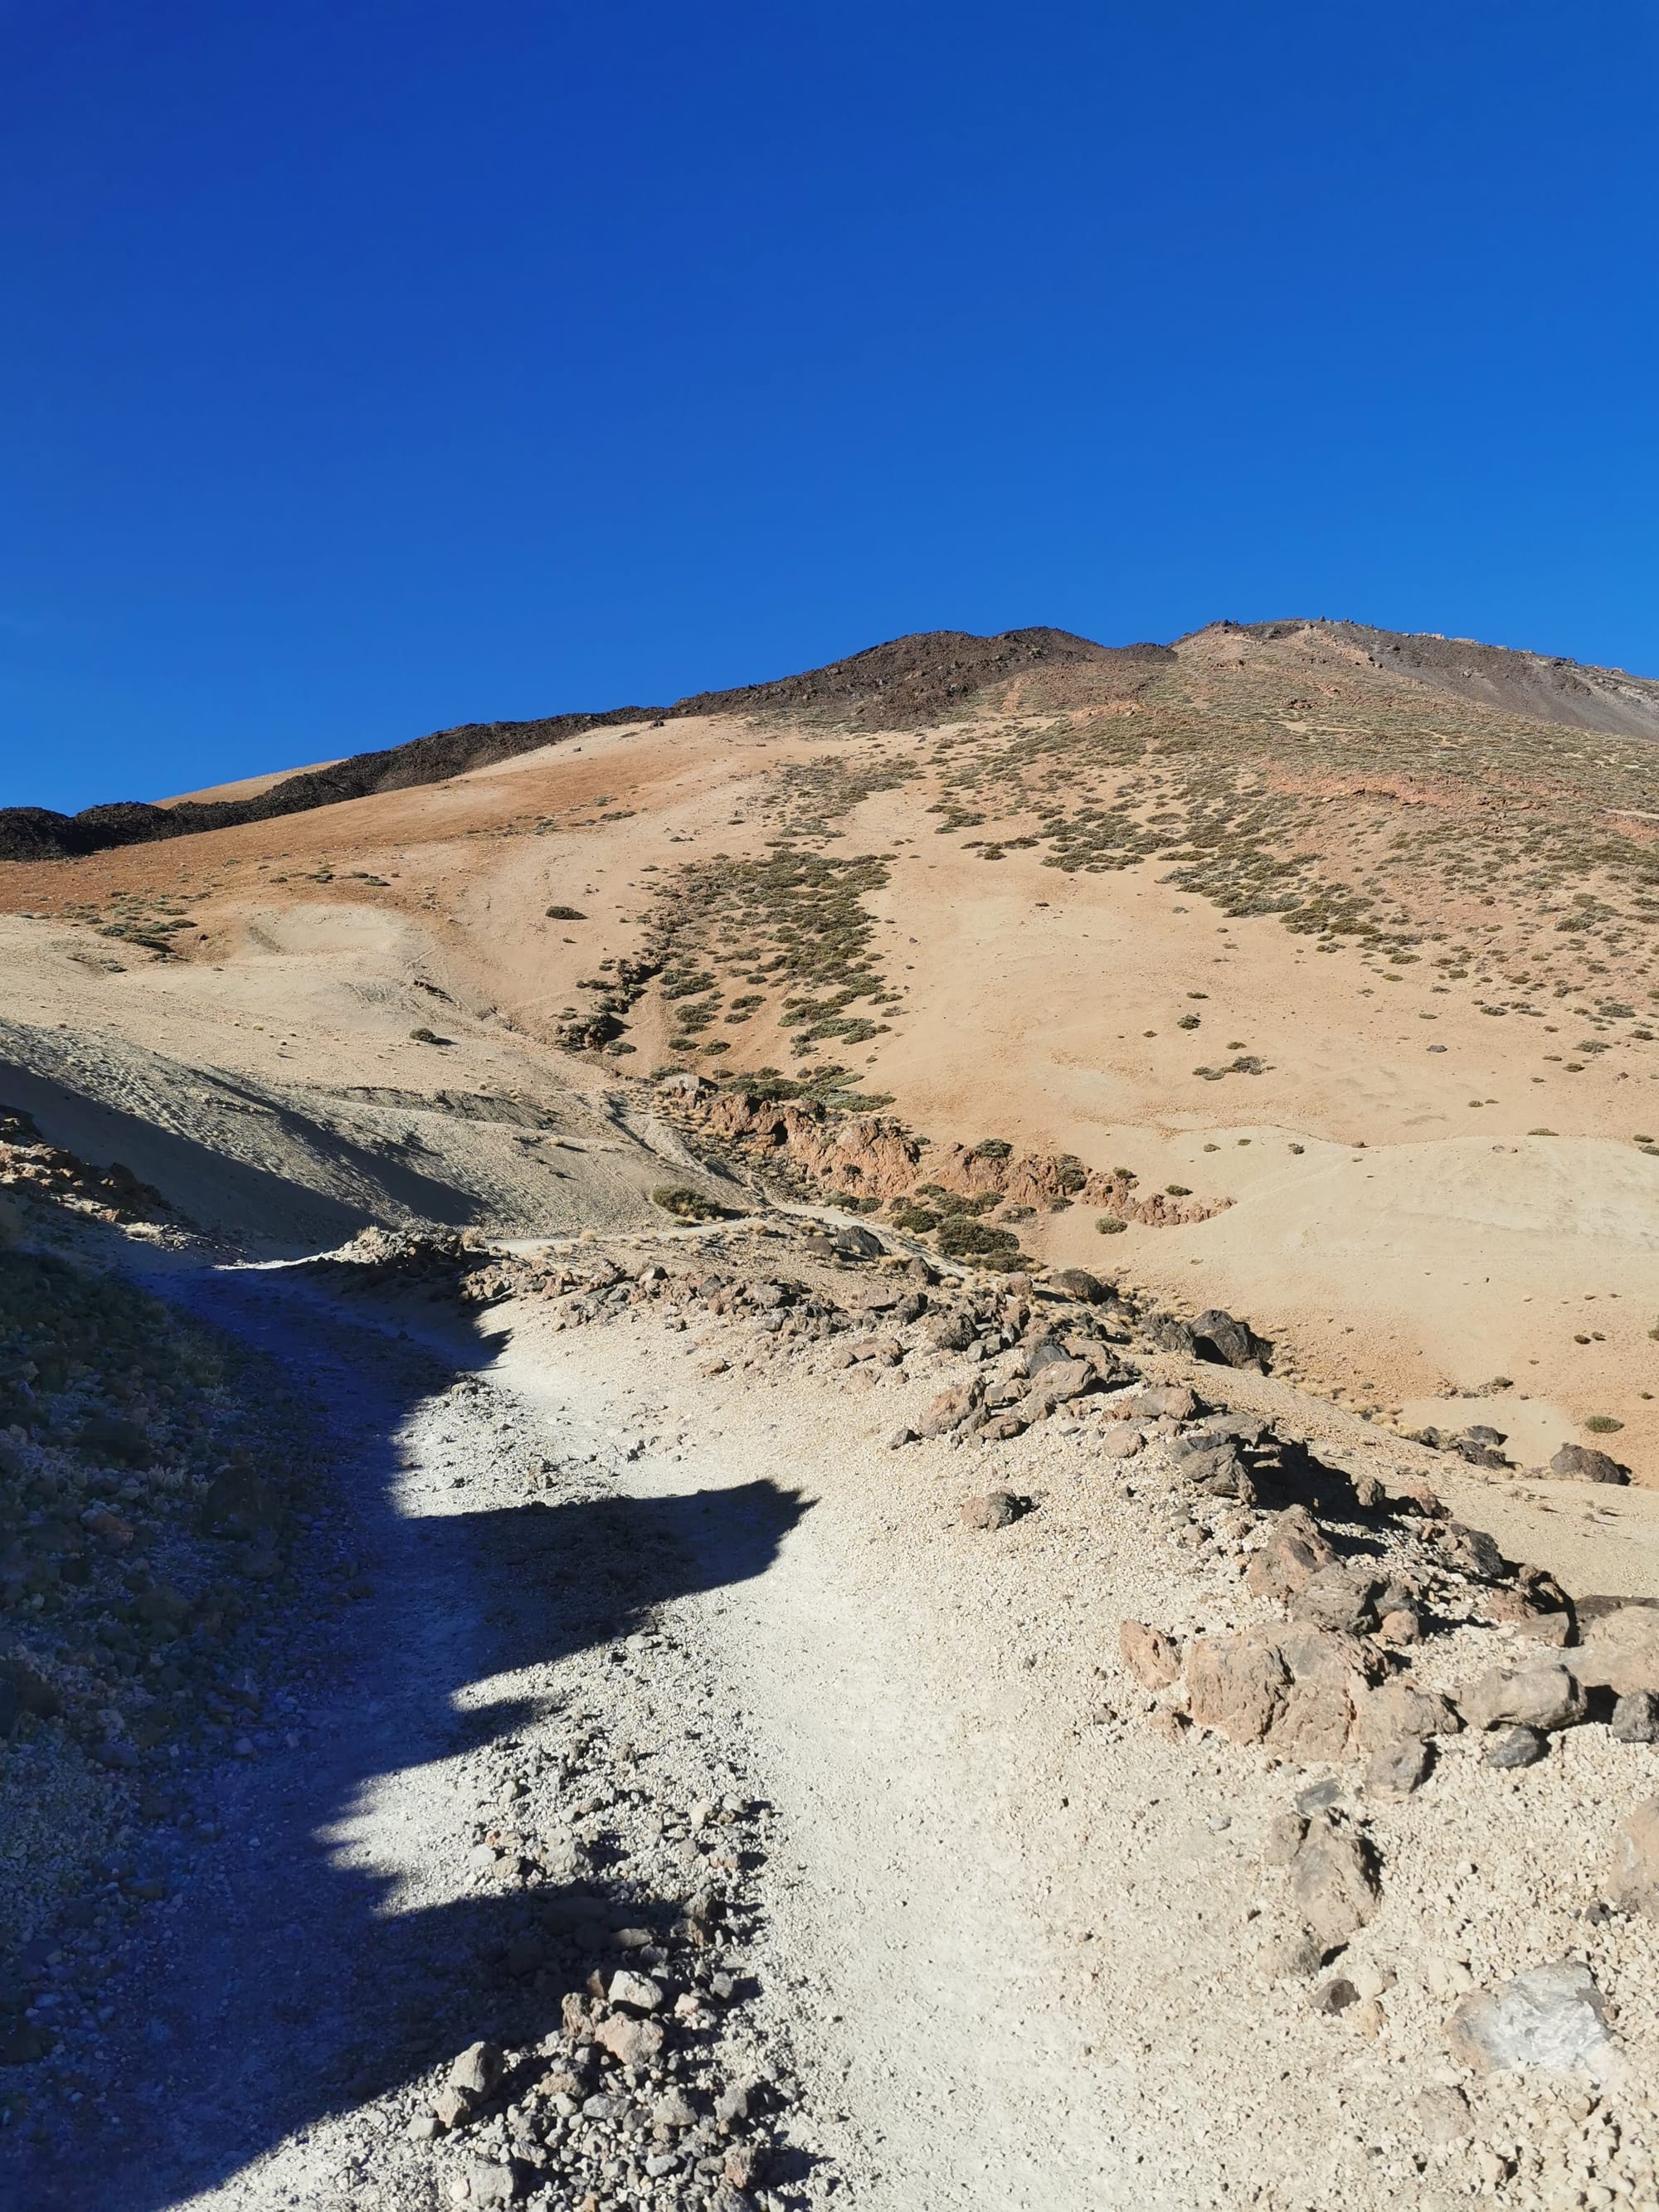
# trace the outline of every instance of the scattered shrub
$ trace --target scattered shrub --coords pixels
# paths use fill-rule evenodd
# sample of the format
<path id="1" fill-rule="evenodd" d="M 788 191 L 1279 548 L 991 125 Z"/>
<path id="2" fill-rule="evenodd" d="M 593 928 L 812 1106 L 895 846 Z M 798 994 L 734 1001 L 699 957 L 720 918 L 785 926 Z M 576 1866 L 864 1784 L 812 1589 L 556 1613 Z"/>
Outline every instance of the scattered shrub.
<path id="1" fill-rule="evenodd" d="M 941 1223 L 939 1233 L 939 1248 L 944 1254 L 953 1258 L 973 1257 L 993 1253 L 1018 1250 L 1018 1239 L 1012 1231 L 988 1224 L 969 1216 L 951 1216 Z"/>
<path id="2" fill-rule="evenodd" d="M 708 1194 L 691 1186 L 659 1186 L 650 1192 L 652 1202 L 678 1219 L 689 1223 L 698 1223 L 724 1218 L 727 1210 Z"/>

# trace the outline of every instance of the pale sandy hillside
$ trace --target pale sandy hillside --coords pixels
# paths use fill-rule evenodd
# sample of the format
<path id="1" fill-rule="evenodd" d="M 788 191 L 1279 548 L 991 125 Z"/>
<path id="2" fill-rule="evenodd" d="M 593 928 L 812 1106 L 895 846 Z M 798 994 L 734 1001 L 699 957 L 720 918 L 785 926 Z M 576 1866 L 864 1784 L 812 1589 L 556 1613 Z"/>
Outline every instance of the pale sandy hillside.
<path id="1" fill-rule="evenodd" d="M 873 692 L 848 677 L 587 729 L 441 781 L 86 858 L 0 866 L 9 968 L 5 1055 L 32 1075 L 0 1080 L 51 1131 L 115 1080 L 93 1064 L 139 1051 L 270 1089 L 512 1091 L 665 1127 L 650 1082 L 670 1066 L 875 1105 L 939 1146 L 988 1139 L 1133 1176 L 1186 1220 L 1098 1232 L 1112 1207 L 1085 1200 L 986 1212 L 1038 1261 L 1109 1267 L 1188 1304 L 1246 1313 L 1306 1385 L 1408 1426 L 1489 1421 L 1534 1465 L 1566 1440 L 1595 1443 L 1659 1480 L 1659 1129 L 1651 919 L 1659 913 L 1659 763 L 1650 685 L 1528 656 L 1498 655 L 1334 624 L 1201 630 L 1169 651 L 974 661 L 969 692 L 940 654 L 913 682 L 891 661 Z M 522 1176 L 456 1162 L 468 1218 L 525 1233 L 572 1222 L 556 1176 Z M 660 1164 L 647 1149 L 629 1169 L 636 1207 Z M 397 1206 L 439 1207 L 406 1177 Z"/>

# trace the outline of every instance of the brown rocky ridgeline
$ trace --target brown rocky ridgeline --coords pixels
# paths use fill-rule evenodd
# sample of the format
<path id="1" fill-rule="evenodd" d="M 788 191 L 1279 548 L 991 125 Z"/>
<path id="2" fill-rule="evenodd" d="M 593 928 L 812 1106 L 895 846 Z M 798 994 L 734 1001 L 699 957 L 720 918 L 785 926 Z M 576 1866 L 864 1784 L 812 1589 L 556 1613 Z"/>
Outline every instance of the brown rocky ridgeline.
<path id="1" fill-rule="evenodd" d="M 1011 1205 L 1047 1209 L 1073 1201 L 1097 1206 L 1118 1219 L 1158 1227 L 1180 1226 L 1209 1218 L 1232 1203 L 1159 1192 L 1139 1195 L 1130 1174 L 1088 1169 L 1074 1157 L 1036 1152 L 1015 1155 L 1007 1146 L 954 1144 L 939 1151 L 898 1122 L 878 1115 L 844 1113 L 816 1100 L 776 1099 L 740 1084 L 719 1088 L 697 1075 L 668 1077 L 660 1089 L 679 1103 L 688 1121 L 757 1165 L 783 1165 L 834 1196 L 871 1206 L 909 1200 L 924 1207 L 926 1187 L 967 1199 L 993 1198 Z"/>

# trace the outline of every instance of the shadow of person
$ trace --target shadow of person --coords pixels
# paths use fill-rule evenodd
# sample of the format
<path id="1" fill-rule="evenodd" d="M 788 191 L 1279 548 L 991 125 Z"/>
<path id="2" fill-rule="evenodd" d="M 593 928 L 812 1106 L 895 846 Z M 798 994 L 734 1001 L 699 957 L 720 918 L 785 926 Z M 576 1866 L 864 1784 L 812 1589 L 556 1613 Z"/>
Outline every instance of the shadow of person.
<path id="1" fill-rule="evenodd" d="M 399 1506 L 400 1435 L 412 1410 L 448 1385 L 455 1370 L 314 1306 L 297 1287 L 246 1276 L 198 1286 L 190 1302 L 272 1352 L 322 1400 L 373 1589 L 311 1694 L 300 1747 L 224 1767 L 209 1784 L 220 1841 L 185 1875 L 174 1907 L 160 1914 L 145 1977 L 111 2027 L 98 2082 L 70 2129 L 22 2145 L 21 2203 L 46 2212 L 154 2212 L 215 2186 L 277 2145 L 419 2075 L 479 2039 L 521 2048 L 559 2026 L 560 1998 L 620 1958 L 614 1936 L 623 1925 L 667 1932 L 694 1888 L 649 1894 L 599 1839 L 580 1879 L 571 1869 L 557 1784 L 556 1751 L 541 1730 L 565 1692 L 540 1670 L 626 1637 L 663 1604 L 763 1574 L 805 1509 L 799 1497 L 766 1481 L 710 1492 L 410 1513 Z M 538 1781 L 530 1823 L 502 1803 L 507 1769 L 519 1766 Z M 499 1859 L 476 1839 L 490 1826 L 514 1831 Z M 181 1815 L 199 1831 L 200 1803 Z"/>

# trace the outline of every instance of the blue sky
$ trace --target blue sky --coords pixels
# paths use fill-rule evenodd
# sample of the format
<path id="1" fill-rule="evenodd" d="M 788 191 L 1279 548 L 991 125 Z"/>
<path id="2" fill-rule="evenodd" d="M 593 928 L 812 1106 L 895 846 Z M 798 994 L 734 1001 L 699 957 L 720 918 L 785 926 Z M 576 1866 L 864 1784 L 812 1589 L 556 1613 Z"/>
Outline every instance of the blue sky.
<path id="1" fill-rule="evenodd" d="M 1476 635 L 1659 673 L 1656 393 L 1659 389 L 1659 20 L 1647 5 L 1109 6 L 629 4 L 0 0 L 0 802 L 79 806 L 391 744 L 452 722 L 671 698 L 808 666 L 908 629 L 1056 623 L 1111 642 L 1296 611 Z"/>

